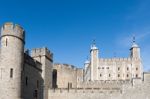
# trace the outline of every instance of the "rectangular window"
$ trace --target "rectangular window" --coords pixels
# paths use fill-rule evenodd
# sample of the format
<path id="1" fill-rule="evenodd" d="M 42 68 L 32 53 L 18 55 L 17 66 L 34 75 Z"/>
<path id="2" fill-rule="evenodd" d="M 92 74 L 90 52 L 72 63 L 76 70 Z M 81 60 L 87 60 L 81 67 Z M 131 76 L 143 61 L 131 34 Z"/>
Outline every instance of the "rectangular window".
<path id="1" fill-rule="evenodd" d="M 10 72 L 10 78 L 13 78 L 13 69 L 11 67 Z"/>

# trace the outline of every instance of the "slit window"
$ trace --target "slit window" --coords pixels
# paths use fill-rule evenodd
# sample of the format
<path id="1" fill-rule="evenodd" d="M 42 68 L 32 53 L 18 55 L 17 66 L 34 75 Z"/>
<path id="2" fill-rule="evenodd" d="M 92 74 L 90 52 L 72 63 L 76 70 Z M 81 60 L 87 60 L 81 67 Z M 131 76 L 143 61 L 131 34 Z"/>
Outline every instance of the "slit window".
<path id="1" fill-rule="evenodd" d="M 10 78 L 13 78 L 13 69 L 11 67 L 10 72 Z"/>
<path id="2" fill-rule="evenodd" d="M 8 41 L 7 37 L 5 42 L 6 46 L 8 45 Z"/>
<path id="3" fill-rule="evenodd" d="M 11 67 L 10 72 L 10 78 L 13 78 L 13 69 Z"/>
<path id="4" fill-rule="evenodd" d="M 25 81 L 26 87 L 28 84 L 28 76 L 27 78 L 26 76 Z"/>

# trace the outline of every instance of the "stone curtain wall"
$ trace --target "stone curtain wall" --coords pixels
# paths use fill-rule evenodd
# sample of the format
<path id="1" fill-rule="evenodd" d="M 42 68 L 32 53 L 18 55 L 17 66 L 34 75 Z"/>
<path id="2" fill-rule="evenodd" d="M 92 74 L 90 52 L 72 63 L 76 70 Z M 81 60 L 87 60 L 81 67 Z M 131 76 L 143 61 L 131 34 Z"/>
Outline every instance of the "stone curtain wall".
<path id="1" fill-rule="evenodd" d="M 115 82 L 116 84 L 114 84 L 109 82 L 109 86 L 107 87 L 106 85 L 107 83 L 100 87 L 94 88 L 85 88 L 69 89 L 53 89 L 49 90 L 49 99 L 150 99 L 150 73 L 144 73 L 143 77 L 145 78 L 142 81 L 138 79 L 134 79 L 133 81 L 129 83 L 130 82 Z M 119 87 L 112 87 L 117 84 L 118 83 L 118 84 Z M 94 87 L 94 82 L 93 85 Z"/>

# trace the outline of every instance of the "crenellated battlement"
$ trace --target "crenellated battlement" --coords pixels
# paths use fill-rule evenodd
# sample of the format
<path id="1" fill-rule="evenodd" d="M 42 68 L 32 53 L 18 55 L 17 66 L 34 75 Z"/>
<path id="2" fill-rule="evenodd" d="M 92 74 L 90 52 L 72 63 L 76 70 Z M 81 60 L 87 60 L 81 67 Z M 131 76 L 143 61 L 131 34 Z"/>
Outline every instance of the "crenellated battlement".
<path id="1" fill-rule="evenodd" d="M 105 58 L 100 58 L 99 60 L 104 62 L 108 62 L 121 61 L 131 61 L 131 58 L 107 58 L 109 59 Z"/>
<path id="2" fill-rule="evenodd" d="M 25 36 L 25 31 L 24 30 L 20 25 L 11 23 L 12 22 L 8 22 L 4 24 L 1 29 L 1 37 L 7 36 L 11 36 L 21 39 L 24 43 L 25 41 L 24 42 Z"/>
<path id="3" fill-rule="evenodd" d="M 75 70 L 79 69 L 74 66 L 75 65 L 65 64 L 55 63 L 54 66 L 54 68 L 60 68 L 63 69 L 61 68 L 67 69 Z"/>
<path id="4" fill-rule="evenodd" d="M 51 51 L 49 50 L 45 47 L 43 48 L 38 48 L 32 49 L 31 53 L 31 57 L 36 58 L 37 57 L 46 56 L 49 60 L 53 61 L 53 53 L 49 52 Z"/>
<path id="5" fill-rule="evenodd" d="M 40 70 L 38 71 L 42 71 L 42 64 L 36 60 L 35 61 L 32 57 L 25 53 L 24 56 L 24 63 L 28 64 L 30 66 L 35 67 L 33 68 Z"/>

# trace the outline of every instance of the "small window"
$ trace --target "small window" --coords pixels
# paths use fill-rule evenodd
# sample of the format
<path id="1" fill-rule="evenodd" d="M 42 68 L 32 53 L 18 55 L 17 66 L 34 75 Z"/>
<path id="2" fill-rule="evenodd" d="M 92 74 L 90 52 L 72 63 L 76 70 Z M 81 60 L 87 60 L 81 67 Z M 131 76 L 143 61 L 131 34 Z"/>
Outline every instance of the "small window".
<path id="1" fill-rule="evenodd" d="M 111 74 L 109 74 L 109 77 L 111 77 Z"/>
<path id="2" fill-rule="evenodd" d="M 104 67 L 101 68 L 104 69 Z"/>
<path id="3" fill-rule="evenodd" d="M 6 37 L 5 43 L 7 47 L 8 44 L 8 39 Z"/>
<path id="4" fill-rule="evenodd" d="M 10 78 L 13 78 L 13 69 L 11 67 L 10 72 Z"/>
<path id="5" fill-rule="evenodd" d="M 109 67 L 106 68 L 109 69 Z"/>
<path id="6" fill-rule="evenodd" d="M 102 74 L 100 74 L 100 77 L 102 77 Z"/>
<path id="7" fill-rule="evenodd" d="M 28 76 L 27 78 L 26 76 L 25 81 L 26 86 L 28 86 Z"/>
<path id="8" fill-rule="evenodd" d="M 118 66 L 118 71 L 120 71 L 120 68 Z"/>
<path id="9" fill-rule="evenodd" d="M 129 70 L 128 66 L 127 68 L 127 72 Z"/>
<path id="10" fill-rule="evenodd" d="M 118 77 L 120 77 L 120 74 L 118 74 Z"/>
<path id="11" fill-rule="evenodd" d="M 129 77 L 128 73 L 127 75 L 127 79 Z"/>
<path id="12" fill-rule="evenodd" d="M 136 68 L 136 71 L 138 71 L 138 68 Z"/>
<path id="13" fill-rule="evenodd" d="M 138 74 L 136 74 L 136 78 L 138 78 Z"/>

